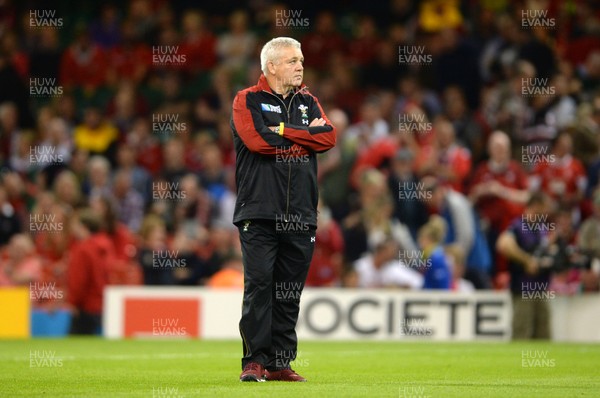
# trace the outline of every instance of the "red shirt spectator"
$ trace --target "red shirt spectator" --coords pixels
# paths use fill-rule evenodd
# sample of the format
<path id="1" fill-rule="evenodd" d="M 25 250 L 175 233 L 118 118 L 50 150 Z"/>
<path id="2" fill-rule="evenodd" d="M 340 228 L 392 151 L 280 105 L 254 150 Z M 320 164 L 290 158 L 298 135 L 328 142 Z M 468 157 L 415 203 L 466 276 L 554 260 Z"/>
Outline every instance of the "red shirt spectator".
<path id="1" fill-rule="evenodd" d="M 507 228 L 512 220 L 521 215 L 528 197 L 527 186 L 527 176 L 520 164 L 511 159 L 510 147 L 510 139 L 506 134 L 500 131 L 496 131 L 490 137 L 488 144 L 488 149 L 490 160 L 478 166 L 472 180 L 470 192 L 470 198 L 475 205 L 483 219 L 488 221 L 492 229 L 498 233 Z"/>
<path id="2" fill-rule="evenodd" d="M 86 88 L 97 88 L 105 83 L 107 64 L 107 56 L 101 48 L 91 42 L 87 34 L 83 32 L 76 40 L 64 53 L 61 61 L 60 72 L 60 81 L 62 85 L 69 86 L 82 86 Z"/>
<path id="3" fill-rule="evenodd" d="M 446 120 L 442 120 L 435 123 L 435 140 L 433 145 L 427 145 L 423 146 L 418 157 L 417 164 L 420 174 L 434 174 L 440 182 L 451 187 L 458 192 L 464 192 L 464 182 L 471 170 L 471 155 L 468 149 L 456 143 L 455 138 L 454 128 L 452 124 Z"/>
<path id="4" fill-rule="evenodd" d="M 312 260 L 309 270 L 306 283 L 307 286 L 334 286 L 340 281 L 342 261 L 342 255 L 344 248 L 344 242 L 341 230 L 337 223 L 326 214 L 327 212 L 321 208 L 319 218 L 319 226 L 316 233 L 316 243 Z"/>
<path id="5" fill-rule="evenodd" d="M 583 199 L 587 181 L 586 171 L 581 161 L 572 156 L 572 137 L 567 133 L 563 133 L 559 135 L 553 149 L 552 154 L 546 159 L 542 159 L 540 154 L 540 159 L 536 159 L 534 154 L 532 160 L 536 161 L 536 165 L 533 170 L 531 180 L 531 188 L 534 190 L 540 189 L 554 199 L 568 206 L 577 205 Z M 532 159 L 532 154 L 528 156 Z"/>
<path id="6" fill-rule="evenodd" d="M 191 74 L 195 74 L 201 71 L 208 71 L 215 67 L 217 60 L 217 51 L 216 53 L 217 38 L 204 25 L 203 15 L 195 11 L 190 11 L 185 14 L 183 18 L 183 24 L 185 33 L 185 37 L 180 49 L 182 54 L 186 54 L 185 68 Z"/>
<path id="7" fill-rule="evenodd" d="M 305 57 L 305 66 L 321 70 L 325 69 L 330 58 L 330 54 L 336 51 L 345 49 L 345 43 L 343 38 L 340 34 L 336 32 L 335 19 L 332 13 L 325 11 L 318 14 L 315 26 L 315 30 L 308 33 L 302 38 L 302 50 Z"/>
<path id="8" fill-rule="evenodd" d="M 68 301 L 75 309 L 91 314 L 98 315 L 102 313 L 103 291 L 108 282 L 108 266 L 114 261 L 115 255 L 113 244 L 108 236 L 102 232 L 92 232 L 99 228 L 99 220 L 90 221 L 93 217 L 81 212 L 80 219 L 72 224 L 72 232 L 80 238 L 72 245 L 68 269 L 67 281 L 68 291 Z M 92 223 L 98 223 L 92 228 Z M 90 218 L 84 222 L 85 217 Z"/>
<path id="9" fill-rule="evenodd" d="M 499 183 L 501 188 L 510 188 L 524 191 L 527 187 L 527 178 L 526 174 L 518 162 L 511 160 L 504 168 L 496 170 L 489 162 L 485 162 L 478 167 L 474 175 L 472 182 L 473 187 L 478 185 L 493 182 Z M 490 221 L 491 225 L 495 227 L 499 230 L 505 229 L 510 223 L 510 221 L 521 214 L 523 210 L 523 204 L 505 199 L 493 193 L 482 196 L 477 202 L 477 207 L 482 217 Z"/>
<path id="10" fill-rule="evenodd" d="M 349 46 L 349 51 L 351 59 L 360 66 L 364 66 L 370 64 L 375 59 L 377 50 L 379 46 L 380 41 L 377 35 L 376 25 L 372 17 L 366 16 L 360 20 L 358 27 L 358 32 L 357 37 L 351 40 Z"/>
<path id="11" fill-rule="evenodd" d="M 110 71 L 112 76 L 116 79 L 127 79 L 137 83 L 141 82 L 145 77 L 149 68 L 152 63 L 152 51 L 146 44 L 132 44 L 120 45 L 108 51 L 107 55 L 111 61 L 111 66 Z"/>

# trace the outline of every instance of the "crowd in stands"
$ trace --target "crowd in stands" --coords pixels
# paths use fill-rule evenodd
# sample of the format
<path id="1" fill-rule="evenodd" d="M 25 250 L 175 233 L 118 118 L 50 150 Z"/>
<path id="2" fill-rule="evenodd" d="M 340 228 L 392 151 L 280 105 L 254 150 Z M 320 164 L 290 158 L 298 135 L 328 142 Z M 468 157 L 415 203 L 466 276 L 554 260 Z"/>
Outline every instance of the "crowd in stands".
<path id="1" fill-rule="evenodd" d="M 554 289 L 565 294 L 599 291 L 599 279 L 593 258 L 600 259 L 600 11 L 592 1 L 438 1 L 390 0 L 363 12 L 350 6 L 327 10 L 296 3 L 248 2 L 250 8 L 221 13 L 163 0 L 129 0 L 121 3 L 97 2 L 91 8 L 58 8 L 55 17 L 65 19 L 61 27 L 31 26 L 30 9 L 10 0 L 0 4 L 0 286 L 35 284 L 65 291 L 73 304 L 87 293 L 75 289 L 85 268 L 107 267 L 107 284 L 243 286 L 243 267 L 236 227 L 231 223 L 235 198 L 235 156 L 230 125 L 232 99 L 237 91 L 256 83 L 260 74 L 259 55 L 262 45 L 273 36 L 289 36 L 300 40 L 305 59 L 304 81 L 339 131 L 336 148 L 319 155 L 319 182 L 321 193 L 315 251 L 307 286 L 394 287 L 456 290 L 507 289 L 511 280 L 507 260 L 496 249 L 497 238 L 522 214 L 531 195 L 540 191 L 551 200 L 547 213 L 548 242 L 565 239 L 571 250 L 587 254 L 588 266 L 565 268 L 553 276 Z M 524 10 L 548 10 L 544 20 L 553 26 L 525 26 Z M 399 52 L 422 49 L 429 62 L 399 63 Z M 289 24 L 296 14 L 308 24 Z M 54 92 L 48 95 L 37 94 L 40 87 Z M 65 305 L 40 301 L 36 305 Z"/>

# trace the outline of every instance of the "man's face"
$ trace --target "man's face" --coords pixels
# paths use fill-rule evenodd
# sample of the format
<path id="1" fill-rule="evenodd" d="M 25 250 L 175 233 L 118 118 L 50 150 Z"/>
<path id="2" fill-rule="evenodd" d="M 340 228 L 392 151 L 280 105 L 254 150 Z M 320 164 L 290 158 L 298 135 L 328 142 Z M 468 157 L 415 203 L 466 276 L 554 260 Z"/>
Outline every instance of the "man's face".
<path id="1" fill-rule="evenodd" d="M 300 49 L 295 47 L 290 46 L 288 47 L 284 47 L 279 50 L 279 57 L 270 63 L 272 65 L 269 69 L 274 75 L 277 85 L 284 89 L 289 89 L 293 87 L 297 87 L 302 84 L 303 76 L 303 66 L 304 58 Z"/>

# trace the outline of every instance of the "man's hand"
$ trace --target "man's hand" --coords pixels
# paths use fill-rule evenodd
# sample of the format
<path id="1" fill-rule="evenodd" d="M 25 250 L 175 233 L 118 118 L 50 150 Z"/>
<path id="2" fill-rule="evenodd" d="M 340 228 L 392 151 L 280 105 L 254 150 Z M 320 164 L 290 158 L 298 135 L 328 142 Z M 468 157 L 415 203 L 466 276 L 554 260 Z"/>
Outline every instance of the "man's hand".
<path id="1" fill-rule="evenodd" d="M 309 127 L 322 126 L 323 126 L 327 123 L 326 122 L 323 118 L 315 118 L 309 125 Z"/>
<path id="2" fill-rule="evenodd" d="M 531 275 L 535 275 L 538 273 L 539 267 L 539 260 L 532 256 L 531 255 L 524 265 L 525 270 L 527 274 Z"/>

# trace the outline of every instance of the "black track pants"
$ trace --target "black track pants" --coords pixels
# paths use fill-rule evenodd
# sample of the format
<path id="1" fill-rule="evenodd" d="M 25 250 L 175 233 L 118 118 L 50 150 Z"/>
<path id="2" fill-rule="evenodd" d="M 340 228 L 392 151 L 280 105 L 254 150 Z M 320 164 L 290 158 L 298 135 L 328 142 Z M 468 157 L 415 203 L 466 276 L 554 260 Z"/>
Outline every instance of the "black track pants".
<path id="1" fill-rule="evenodd" d="M 242 369 L 248 362 L 258 362 L 270 370 L 289 368 L 289 362 L 295 359 L 297 350 L 297 338 L 295 328 L 298 318 L 300 296 L 305 283 L 315 244 L 315 226 L 293 226 L 287 228 L 279 222 L 266 220 L 252 220 L 240 223 L 239 230 L 244 266 L 244 295 L 241 320 L 239 326 L 243 344 Z"/>

